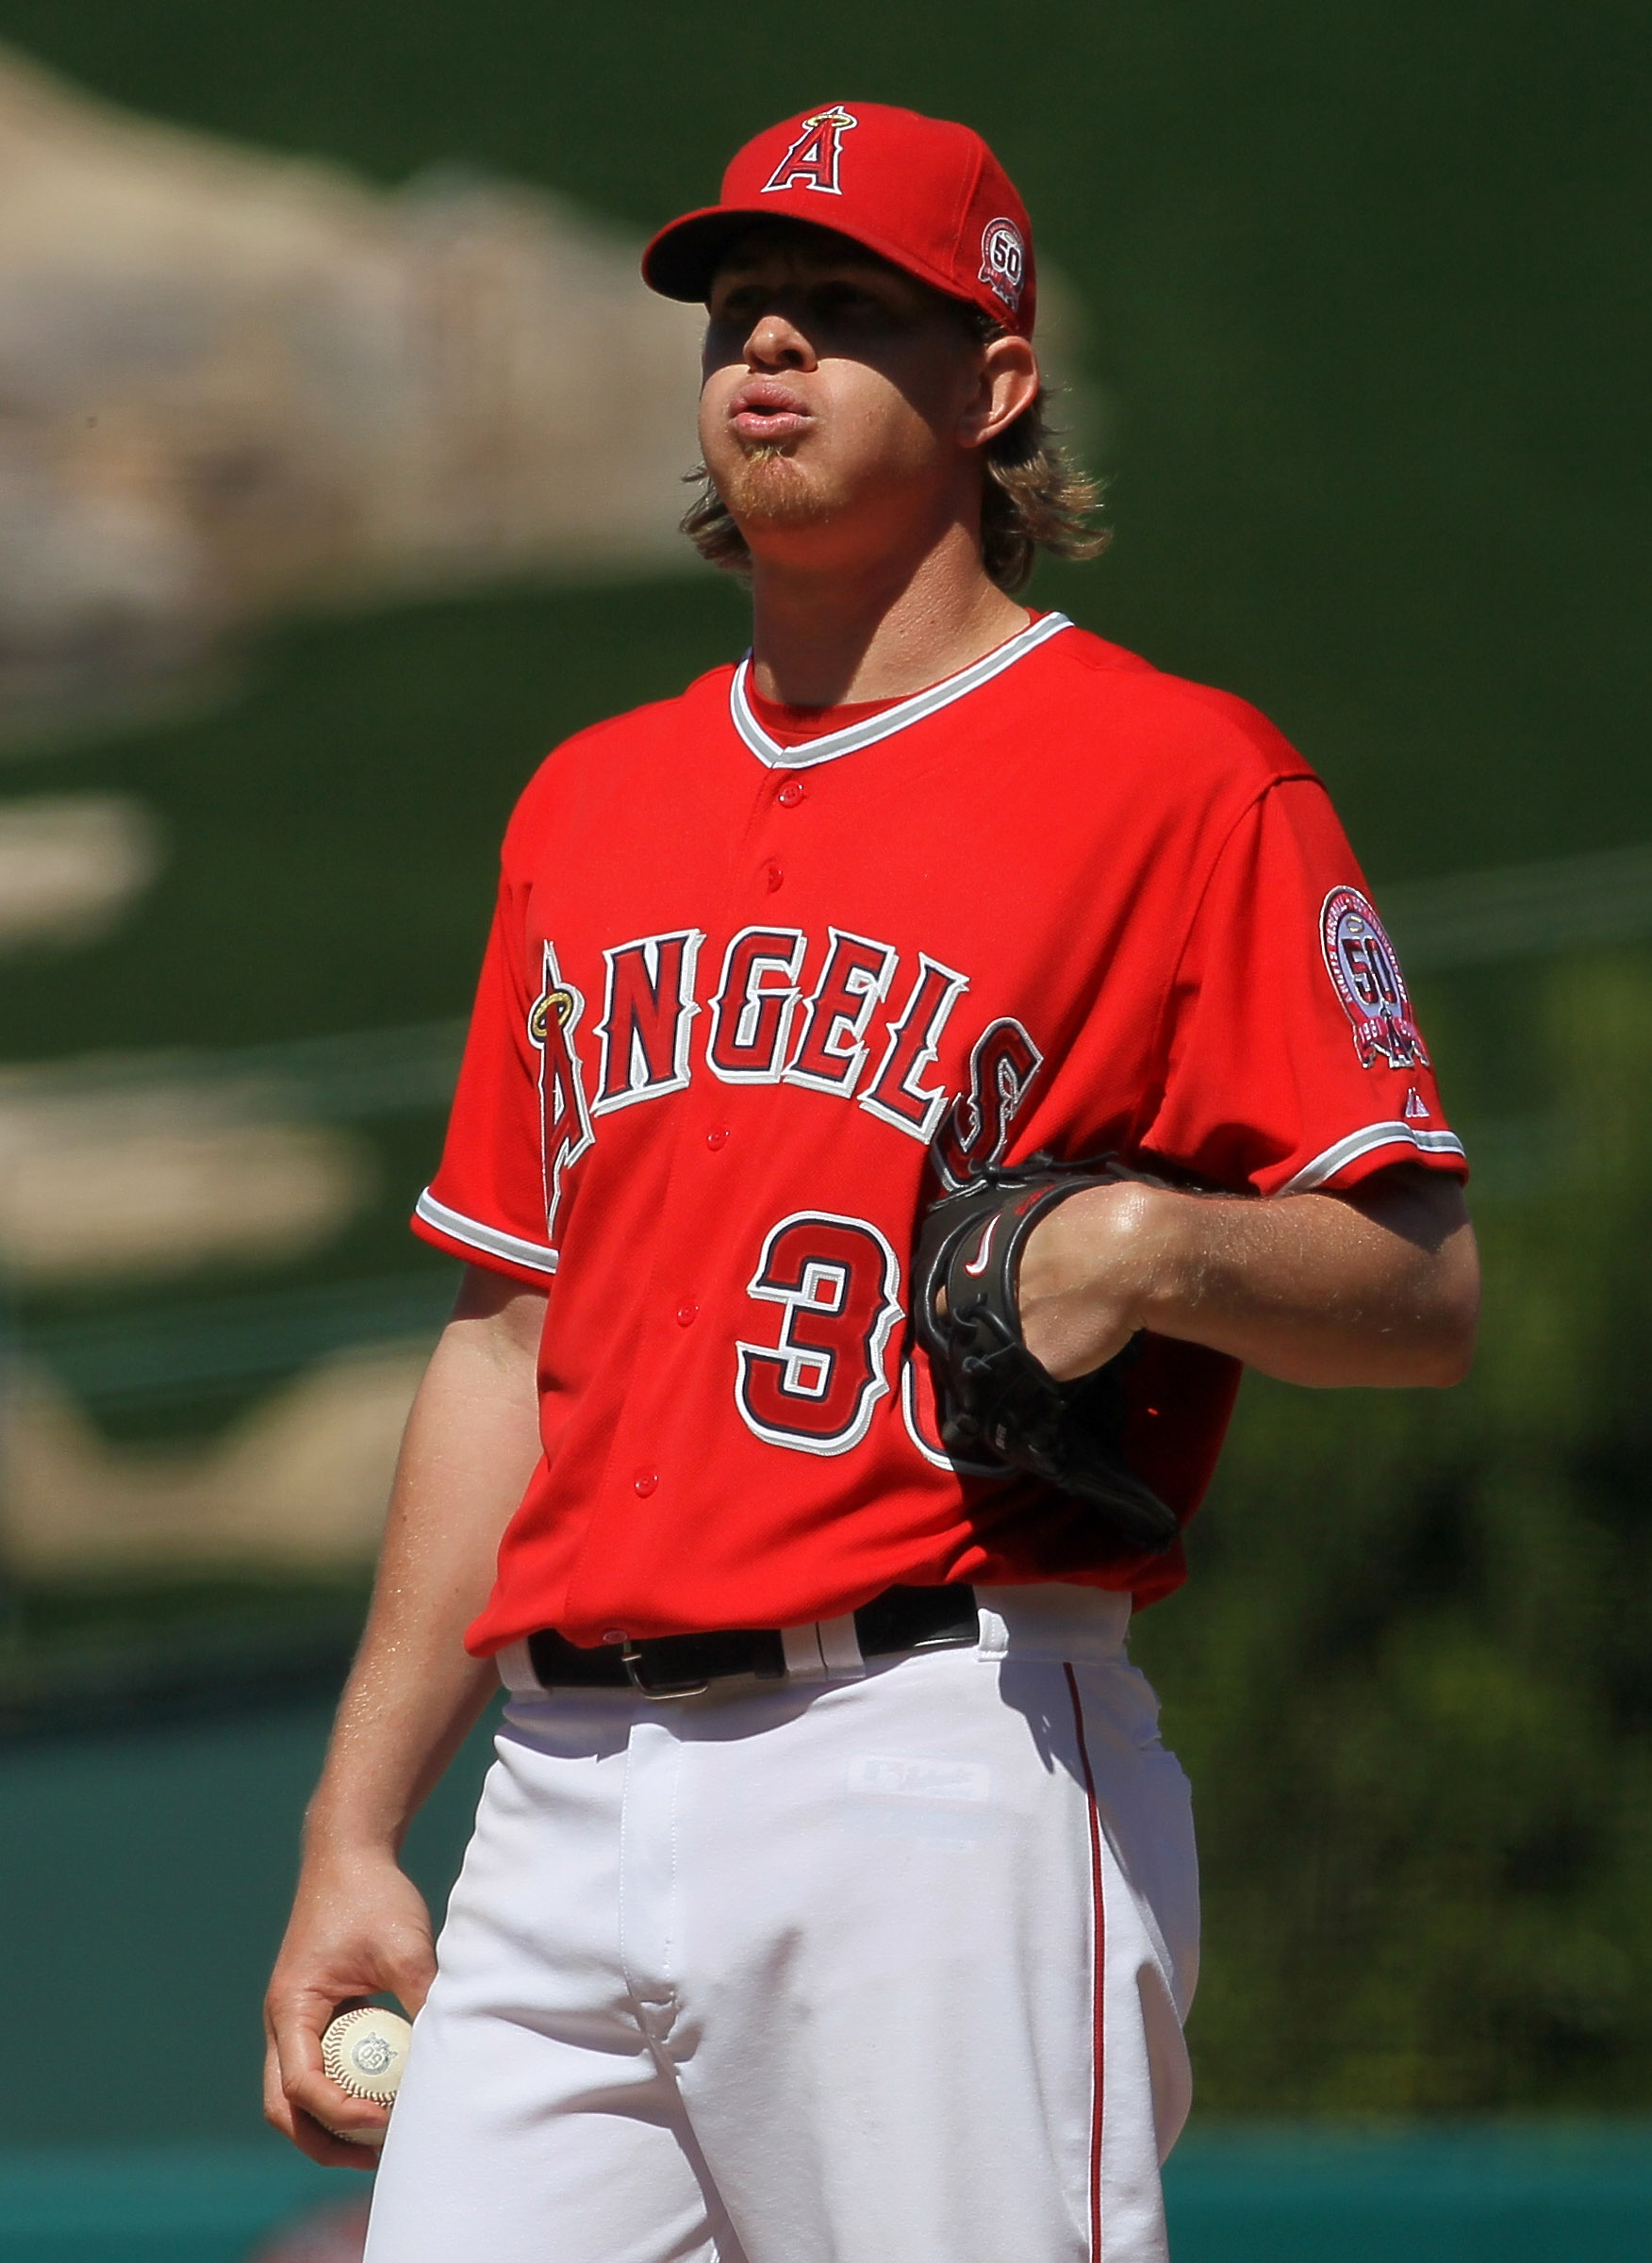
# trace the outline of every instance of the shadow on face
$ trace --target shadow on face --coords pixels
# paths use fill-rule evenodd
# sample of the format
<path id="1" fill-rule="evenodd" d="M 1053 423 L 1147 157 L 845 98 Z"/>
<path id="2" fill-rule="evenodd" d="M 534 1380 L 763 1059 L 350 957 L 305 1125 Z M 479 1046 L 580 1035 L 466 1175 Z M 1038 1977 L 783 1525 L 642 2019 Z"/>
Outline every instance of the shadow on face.
<path id="1" fill-rule="evenodd" d="M 891 349 L 927 341 L 957 357 L 983 343 L 989 325 L 975 309 L 936 290 L 899 267 L 833 230 L 787 220 L 759 221 L 730 242 L 714 273 L 708 303 L 707 369 L 739 355 L 766 320 L 791 324 L 817 359 L 838 357 L 885 359 Z"/>
<path id="2" fill-rule="evenodd" d="M 933 516 L 952 487 L 979 487 L 972 424 L 986 402 L 987 323 L 973 310 L 834 231 L 790 221 L 760 222 L 731 241 L 714 273 L 709 297 L 700 432 L 705 462 L 731 510 L 742 522 L 789 528 L 849 517 Z"/>

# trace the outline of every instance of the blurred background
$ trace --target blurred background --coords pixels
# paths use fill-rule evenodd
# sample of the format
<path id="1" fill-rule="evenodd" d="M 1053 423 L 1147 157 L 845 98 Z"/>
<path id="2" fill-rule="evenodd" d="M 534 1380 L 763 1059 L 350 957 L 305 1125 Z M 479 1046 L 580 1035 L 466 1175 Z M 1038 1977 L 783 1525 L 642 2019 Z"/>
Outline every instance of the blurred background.
<path id="1" fill-rule="evenodd" d="M 1035 600 L 1265 709 L 1326 775 L 1400 944 L 1475 1174 L 1489 1302 L 1479 1367 L 1458 1393 L 1319 1396 L 1251 1381 L 1183 1592 L 1137 1632 L 1199 1802 L 1209 1950 L 1192 2030 L 1200 2107 L 1173 2182 L 1179 2257 L 1636 2255 L 1652 2244 L 1652 1419 L 1646 1155 L 1652 1145 L 1652 766 L 1647 759 L 1648 17 L 1623 0 L 1309 7 L 1300 0 L 1049 0 L 1037 12 L 852 0 L 792 22 L 664 1 L 0 0 L 0 2255 L 204 2263 L 360 2252 L 344 2200 L 259 2130 L 256 2008 L 293 1875 L 296 1823 L 356 1627 L 400 1422 L 454 1281 L 403 1221 L 435 1158 L 507 810 L 545 747 L 742 649 L 744 602 L 672 533 L 692 448 L 695 321 L 634 280 L 643 235 L 711 191 L 732 147 L 787 109 L 859 94 L 966 118 L 988 134 L 1026 193 L 1054 272 L 1068 420 L 1109 477 L 1114 549 L 1094 567 L 1046 571 Z M 476 1742 L 419 1825 L 410 1860 L 438 1900 L 455 1866 L 486 1746 Z"/>

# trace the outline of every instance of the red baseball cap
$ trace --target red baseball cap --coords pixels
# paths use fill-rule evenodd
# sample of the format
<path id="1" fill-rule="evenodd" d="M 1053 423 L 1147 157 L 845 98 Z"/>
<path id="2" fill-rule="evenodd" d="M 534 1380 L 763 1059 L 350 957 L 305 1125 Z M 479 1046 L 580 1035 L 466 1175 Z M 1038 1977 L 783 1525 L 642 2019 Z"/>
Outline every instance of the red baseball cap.
<path id="1" fill-rule="evenodd" d="M 643 279 L 657 292 L 682 301 L 705 302 L 720 252 L 755 218 L 782 216 L 827 228 L 851 240 L 949 296 L 967 301 L 1023 337 L 1032 333 L 1036 290 L 1031 225 L 1022 201 L 983 139 L 964 125 L 876 103 L 837 103 L 804 111 L 756 136 L 737 153 L 725 172 L 719 204 L 683 215 L 653 237 L 642 257 Z"/>

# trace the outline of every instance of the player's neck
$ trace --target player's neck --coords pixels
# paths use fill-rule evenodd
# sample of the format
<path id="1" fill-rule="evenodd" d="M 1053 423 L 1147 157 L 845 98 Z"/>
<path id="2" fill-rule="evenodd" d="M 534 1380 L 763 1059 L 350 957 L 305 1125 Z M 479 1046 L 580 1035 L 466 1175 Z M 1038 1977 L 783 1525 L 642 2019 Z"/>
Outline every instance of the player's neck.
<path id="1" fill-rule="evenodd" d="M 1001 644 L 1026 625 L 1029 613 L 987 578 L 973 537 L 957 526 L 915 558 L 884 555 L 859 566 L 838 557 L 812 564 L 796 554 L 753 558 L 753 677 L 760 696 L 788 704 L 812 707 L 903 698 L 955 672 Z"/>

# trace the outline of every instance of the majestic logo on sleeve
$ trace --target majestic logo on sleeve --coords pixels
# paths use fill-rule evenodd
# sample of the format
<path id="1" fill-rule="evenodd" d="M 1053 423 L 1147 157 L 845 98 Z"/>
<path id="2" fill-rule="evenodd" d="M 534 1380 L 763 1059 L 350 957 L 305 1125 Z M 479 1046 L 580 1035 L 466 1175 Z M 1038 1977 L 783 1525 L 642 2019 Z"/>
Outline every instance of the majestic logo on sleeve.
<path id="1" fill-rule="evenodd" d="M 840 194 L 839 174 L 844 133 L 859 124 L 857 119 L 840 105 L 835 105 L 804 120 L 799 132 L 760 193 L 777 193 L 795 187 L 834 195 Z"/>
<path id="2" fill-rule="evenodd" d="M 1428 1065 L 1429 1057 L 1412 1016 L 1410 999 L 1396 954 L 1370 900 L 1357 889 L 1343 886 L 1326 896 L 1320 917 L 1321 943 L 1329 975 L 1352 1025 L 1356 1049 L 1362 1065 L 1369 1069 L 1380 1059 L 1396 1069 Z"/>
<path id="3" fill-rule="evenodd" d="M 1013 221 L 1001 217 L 989 221 L 982 238 L 982 263 L 979 280 L 988 286 L 1013 314 L 1018 307 L 1025 284 L 1026 246 L 1020 231 Z"/>

